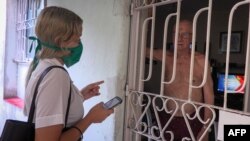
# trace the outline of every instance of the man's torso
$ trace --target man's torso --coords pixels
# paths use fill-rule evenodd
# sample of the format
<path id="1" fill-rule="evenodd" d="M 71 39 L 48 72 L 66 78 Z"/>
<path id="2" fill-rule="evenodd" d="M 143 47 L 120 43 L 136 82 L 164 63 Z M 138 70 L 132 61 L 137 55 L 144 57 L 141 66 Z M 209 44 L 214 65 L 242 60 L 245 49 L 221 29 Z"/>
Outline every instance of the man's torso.
<path id="1" fill-rule="evenodd" d="M 164 94 L 168 96 L 184 100 L 188 100 L 189 95 L 190 79 L 189 81 L 190 71 L 190 61 L 191 56 L 189 55 L 186 56 L 178 57 L 176 67 L 176 72 L 174 81 L 170 84 L 165 84 L 164 87 Z M 202 83 L 204 68 L 198 62 L 200 58 L 200 55 L 195 55 L 194 63 L 193 76 L 192 82 L 194 86 L 198 86 Z M 165 81 L 169 81 L 171 79 L 173 72 L 172 74 L 173 68 L 173 55 L 167 55 L 166 60 Z M 193 88 L 192 91 L 192 101 L 201 102 L 203 102 L 202 88 Z M 190 114 L 194 112 L 194 108 L 190 105 L 185 106 L 185 112 Z M 182 102 L 178 101 L 177 101 L 179 105 L 178 112 L 176 116 L 182 116 L 182 114 L 180 110 L 181 108 Z M 172 102 L 172 103 L 167 104 L 168 108 L 176 108 L 175 103 Z"/>

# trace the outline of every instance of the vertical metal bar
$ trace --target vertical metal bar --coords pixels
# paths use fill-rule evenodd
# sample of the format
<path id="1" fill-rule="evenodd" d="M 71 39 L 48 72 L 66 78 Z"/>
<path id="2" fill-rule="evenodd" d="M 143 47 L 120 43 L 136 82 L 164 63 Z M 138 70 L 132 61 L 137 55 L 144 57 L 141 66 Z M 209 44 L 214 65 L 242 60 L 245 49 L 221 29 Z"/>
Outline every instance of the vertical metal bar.
<path id="1" fill-rule="evenodd" d="M 190 101 L 192 97 L 192 87 L 193 83 L 192 82 L 193 76 L 194 62 L 195 48 L 196 32 L 197 20 L 200 14 L 205 11 L 209 9 L 206 7 L 207 8 L 203 8 L 199 10 L 198 11 L 195 15 L 194 17 L 193 24 L 193 34 L 192 41 L 191 56 L 190 69 L 189 84 L 188 99 L 188 101 Z"/>
<path id="2" fill-rule="evenodd" d="M 181 4 L 181 0 L 178 0 L 177 7 L 177 14 L 175 31 L 176 34 L 175 35 L 174 47 L 177 47 L 178 45 L 179 35 L 178 37 L 179 29 L 180 13 Z M 177 54 L 178 50 L 176 49 L 174 49 L 174 58 L 173 65 L 172 76 L 171 80 L 167 83 L 172 83 L 174 81 L 176 74 L 177 57 Z"/>
<path id="3" fill-rule="evenodd" d="M 212 0 L 209 0 L 209 2 L 208 7 L 203 8 L 198 11 L 195 15 L 193 25 L 193 33 L 192 44 L 191 59 L 190 70 L 189 87 L 189 96 L 188 100 L 190 101 L 192 97 L 192 88 L 199 88 L 203 87 L 207 80 L 208 68 L 208 60 L 209 52 L 210 32 L 211 22 L 212 4 Z M 195 48 L 196 32 L 197 20 L 200 14 L 205 11 L 208 11 L 207 22 L 207 26 L 206 41 L 206 45 L 205 62 L 204 67 L 203 78 L 202 83 L 198 86 L 194 86 L 193 83 L 193 78 L 194 62 Z"/>
<path id="4" fill-rule="evenodd" d="M 137 79 L 138 58 L 137 54 L 138 56 L 139 40 L 140 23 L 141 13 L 141 11 L 133 11 L 133 12 L 135 19 L 135 28 L 136 26 L 135 30 L 136 30 L 135 36 L 135 40 L 132 41 L 134 53 L 133 52 L 134 59 L 135 60 L 131 61 L 132 65 L 132 69 L 133 69 L 131 73 L 132 79 L 131 78 L 132 82 L 133 83 L 131 83 L 129 88 L 138 89 L 140 89 L 136 87 L 139 85 L 137 85 L 138 80 Z M 129 111 L 128 115 L 128 119 L 130 119 L 133 115 L 136 120 L 137 118 L 137 116 L 141 113 L 134 113 L 130 111 Z M 133 134 L 132 131 L 131 131 L 127 133 L 131 136 L 129 136 L 129 139 L 132 139 L 134 134 Z M 139 140 L 139 137 L 136 133 L 135 136 L 135 140 Z M 128 98 L 129 98 L 133 95 L 129 94 Z M 129 101 L 128 101 L 128 104 L 131 102 Z M 126 105 L 128 106 L 128 109 L 130 105 Z M 133 111 L 133 108 L 132 109 Z"/>
<path id="5" fill-rule="evenodd" d="M 169 84 L 173 82 L 176 76 L 176 72 L 177 56 L 177 49 L 174 49 L 174 55 L 173 68 L 172 72 L 173 72 L 170 80 L 168 81 L 163 81 L 165 82 L 161 81 L 165 84 Z M 176 22 L 175 26 L 176 24 L 175 31 L 177 33 L 179 33 L 179 26 L 180 16 L 181 0 L 178 0 L 177 3 L 177 7 L 176 18 Z M 179 38 L 178 34 L 175 34 L 175 38 L 174 45 L 176 48 L 178 43 L 178 38 Z M 163 65 L 164 63 L 165 65 L 165 59 L 161 61 L 164 61 Z M 163 77 L 162 80 L 164 79 Z M 165 73 L 165 70 L 164 71 Z"/>
<path id="6" fill-rule="evenodd" d="M 155 5 L 151 8 L 154 8 L 152 10 L 153 14 L 152 12 L 152 18 L 151 31 L 151 35 L 150 42 L 151 40 L 150 45 L 150 66 L 151 66 L 149 70 L 149 75 L 151 78 L 152 72 L 152 67 L 153 55 L 152 51 L 153 53 L 154 43 L 154 39 L 155 31 L 155 27 L 156 13 L 156 6 Z"/>
<path id="7" fill-rule="evenodd" d="M 139 87 L 139 91 L 142 91 L 143 87 L 143 81 L 147 81 L 151 78 L 152 74 L 152 61 L 153 56 L 152 51 L 153 53 L 154 39 L 155 23 L 156 8 L 157 7 L 153 6 L 152 15 L 152 17 L 148 18 L 144 21 L 142 32 L 141 50 L 140 67 L 140 74 Z M 151 20 L 152 22 L 151 26 L 150 47 L 150 56 L 149 71 L 148 75 L 146 79 L 144 79 L 144 62 L 145 54 L 144 56 L 145 49 L 145 45 L 146 41 L 145 43 L 146 36 L 145 38 L 146 34 L 146 27 L 147 23 Z"/>
<path id="8" fill-rule="evenodd" d="M 137 64 L 138 42 L 139 34 L 138 36 L 139 31 L 140 15 L 140 11 L 135 11 L 134 8 L 135 2 L 134 4 L 134 0 L 131 4 L 131 12 L 132 16 L 131 20 L 130 39 L 130 46 L 129 55 L 130 57 L 128 67 L 129 65 L 128 76 L 128 84 L 126 89 L 126 93 L 127 97 L 125 102 L 126 102 L 125 121 L 124 131 L 125 130 L 124 136 L 124 140 L 133 140 L 133 133 L 129 124 L 130 120 L 133 115 L 133 114 L 132 110 L 131 112 L 130 99 L 132 95 L 129 91 L 130 89 L 134 89 L 135 91 L 136 85 L 136 76 Z M 131 32 L 134 31 L 136 32 Z"/>
<path id="9" fill-rule="evenodd" d="M 246 61 L 245 65 L 248 65 L 246 66 L 244 67 L 248 69 L 249 68 L 248 64 L 249 66 L 249 58 L 250 60 L 249 56 L 250 38 L 250 11 L 249 12 L 248 26 L 247 41 L 247 50 L 246 57 Z M 244 101 L 244 112 L 249 112 L 250 110 L 250 95 L 249 97 L 250 93 L 250 88 L 248 87 L 247 86 L 245 90 Z M 250 81 L 249 74 L 250 72 L 247 70 L 245 70 L 245 75 L 244 77 L 247 82 L 248 85 L 250 85 Z M 249 4 L 249 9 L 250 9 L 250 5 Z"/>
<path id="10" fill-rule="evenodd" d="M 142 28 L 142 33 L 141 44 L 141 48 L 140 46 L 141 50 L 140 63 L 140 70 L 139 74 L 140 78 L 139 83 L 139 91 L 142 91 L 143 89 L 143 82 L 141 81 L 147 81 L 151 78 L 152 70 L 152 60 L 151 62 L 152 56 L 150 55 L 149 71 L 149 73 L 146 79 L 144 79 L 144 68 L 145 64 L 144 66 L 145 58 L 144 60 L 145 56 L 146 39 L 147 33 L 147 27 L 148 23 L 151 19 L 151 22 L 153 18 L 151 17 L 149 18 L 148 18 L 145 20 L 144 20 Z"/>
<path id="11" fill-rule="evenodd" d="M 132 76 L 134 76 L 133 80 L 134 78 L 132 86 L 136 86 L 136 81 L 137 79 L 136 74 L 138 58 L 137 53 L 138 55 L 138 49 L 139 43 L 138 45 L 139 41 L 139 34 L 140 20 L 140 11 L 137 11 L 136 14 L 137 19 L 136 20 L 136 33 L 135 37 L 136 35 L 135 43 L 135 47 L 134 45 L 135 49 L 135 54 L 134 52 L 135 58 L 134 57 L 135 61 L 134 59 L 133 73 L 134 75 Z"/>
<path id="12" fill-rule="evenodd" d="M 205 65 L 204 69 L 205 69 L 204 71 L 203 80 L 202 84 L 199 86 L 203 87 L 205 84 L 207 80 L 208 73 L 211 73 L 207 71 L 210 69 L 208 69 L 209 65 L 208 67 L 209 63 L 209 58 L 210 42 L 210 35 L 211 29 L 210 31 L 211 26 L 211 22 L 212 8 L 212 0 L 209 0 L 208 12 L 207 23 L 207 29 L 206 42 L 206 46 L 205 61 Z"/>
<path id="13" fill-rule="evenodd" d="M 228 24 L 228 30 L 227 45 L 226 60 L 225 76 L 225 81 L 224 90 L 225 88 L 224 95 L 224 103 L 223 107 L 226 108 L 227 108 L 227 97 L 228 89 L 227 91 L 228 81 L 228 76 L 229 70 L 228 72 L 229 66 L 230 52 L 230 48 L 231 44 L 230 46 L 232 27 L 232 22 L 234 13 L 237 8 L 241 5 L 245 4 L 250 3 L 250 1 L 245 0 L 247 1 L 242 1 L 234 5 L 231 11 L 230 12 Z M 246 79 L 245 81 L 244 79 L 244 85 L 245 83 Z"/>
<path id="14" fill-rule="evenodd" d="M 176 13 L 172 13 L 174 14 L 169 14 L 166 19 L 165 21 L 164 28 L 163 43 L 163 49 L 162 64 L 161 76 L 161 80 L 160 95 L 163 96 L 164 94 L 164 85 L 168 83 L 166 82 L 165 81 L 165 69 L 166 63 L 165 65 L 166 59 L 166 50 L 168 30 L 168 26 L 170 18 L 177 15 Z M 172 79 L 174 77 L 176 77 L 172 75 Z"/>

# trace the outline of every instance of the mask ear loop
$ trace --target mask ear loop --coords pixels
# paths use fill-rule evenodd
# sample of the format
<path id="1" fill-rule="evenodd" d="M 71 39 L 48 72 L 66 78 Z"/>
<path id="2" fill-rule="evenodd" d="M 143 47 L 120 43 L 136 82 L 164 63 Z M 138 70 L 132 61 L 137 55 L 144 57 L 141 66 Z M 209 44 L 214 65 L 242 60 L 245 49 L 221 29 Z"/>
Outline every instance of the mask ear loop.
<path id="1" fill-rule="evenodd" d="M 33 41 L 32 42 L 29 50 L 30 53 L 32 50 L 34 45 L 34 41 L 37 41 L 37 45 L 35 49 L 35 54 L 33 60 L 33 64 L 32 71 L 36 68 L 39 62 L 38 58 L 37 57 L 37 52 L 41 50 L 41 41 L 37 38 L 33 36 L 30 36 L 29 39 Z"/>

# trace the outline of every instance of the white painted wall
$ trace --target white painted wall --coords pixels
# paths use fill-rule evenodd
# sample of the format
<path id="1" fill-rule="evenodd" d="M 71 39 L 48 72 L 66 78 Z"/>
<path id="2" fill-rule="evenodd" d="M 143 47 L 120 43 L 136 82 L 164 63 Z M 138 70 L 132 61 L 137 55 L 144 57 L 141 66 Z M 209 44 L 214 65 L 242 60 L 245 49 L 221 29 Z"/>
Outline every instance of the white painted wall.
<path id="1" fill-rule="evenodd" d="M 129 37 L 129 23 L 130 25 L 129 6 L 130 0 L 76 0 L 72 1 L 66 0 L 48 0 L 48 6 L 53 5 L 61 6 L 72 10 L 81 16 L 84 20 L 82 41 L 84 46 L 83 54 L 80 62 L 68 70 L 75 84 L 80 88 L 81 88 L 89 83 L 101 80 L 105 80 L 105 83 L 101 85 L 101 96 L 92 99 L 84 103 L 85 113 L 95 104 L 101 101 L 105 102 L 117 95 L 123 98 L 125 97 L 125 92 L 124 90 L 126 79 L 128 51 Z M 84 133 L 84 141 L 121 141 L 123 132 L 124 104 L 116 109 L 114 114 L 102 123 L 93 125 Z"/>
<path id="2" fill-rule="evenodd" d="M 3 78 L 4 76 L 2 72 L 4 71 L 4 59 L 5 43 L 5 39 L 6 23 L 6 0 L 2 0 L 1 2 L 0 0 L 0 21 L 3 21 L 1 22 L 0 23 L 0 57 L 1 55 L 0 61 L 1 59 L 0 64 L 0 73 L 1 71 L 0 80 L 0 97 L 1 97 L 0 101 L 2 100 L 3 94 Z"/>
<path id="3" fill-rule="evenodd" d="M 16 13 L 17 8 L 16 10 L 17 1 L 15 0 L 6 0 L 7 5 L 6 9 L 7 11 L 6 16 L 6 24 L 7 22 L 5 31 L 6 30 L 5 49 L 6 50 L 4 53 L 5 60 L 4 65 L 4 93 L 6 97 L 10 97 L 17 96 L 17 63 L 14 61 L 16 53 L 16 29 Z"/>
<path id="4" fill-rule="evenodd" d="M 6 0 L 1 0 L 0 3 L 0 34 L 0 57 L 1 55 L 0 62 L 0 115 L 4 115 L 5 113 L 4 105 L 3 100 L 3 90 L 4 84 L 3 86 L 4 74 L 4 59 L 5 43 L 5 37 L 6 21 Z M 0 116 L 0 125 L 2 125 L 4 124 L 5 118 L 2 116 Z M 0 127 L 0 132 L 1 132 L 3 127 L 1 126 Z"/>

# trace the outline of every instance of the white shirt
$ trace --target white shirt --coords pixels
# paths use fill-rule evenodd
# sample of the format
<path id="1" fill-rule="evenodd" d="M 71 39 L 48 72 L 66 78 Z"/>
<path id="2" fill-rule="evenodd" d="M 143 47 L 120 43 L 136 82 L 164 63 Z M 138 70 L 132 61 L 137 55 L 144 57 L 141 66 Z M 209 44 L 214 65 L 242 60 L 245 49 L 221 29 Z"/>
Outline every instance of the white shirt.
<path id="1" fill-rule="evenodd" d="M 83 103 L 83 98 L 78 89 L 75 87 L 66 71 L 62 69 L 58 68 L 54 68 L 49 71 L 40 84 L 38 90 L 35 107 L 35 112 L 33 121 L 35 124 L 35 128 L 39 128 L 44 127 L 61 124 L 64 124 L 69 95 L 70 86 L 71 84 L 71 99 L 69 113 L 68 118 L 67 127 L 71 126 L 77 123 L 81 119 L 82 119 L 84 114 Z M 40 60 L 38 65 L 32 74 L 26 88 L 25 104 L 24 111 L 24 115 L 28 116 L 33 96 L 35 87 L 40 76 L 43 71 L 48 67 L 53 65 L 62 66 L 58 60 L 54 59 L 44 59 Z"/>

